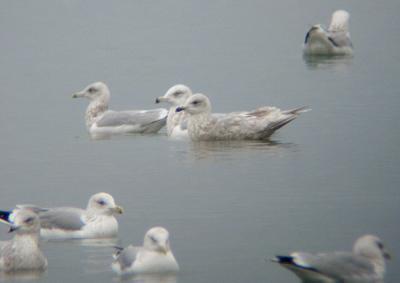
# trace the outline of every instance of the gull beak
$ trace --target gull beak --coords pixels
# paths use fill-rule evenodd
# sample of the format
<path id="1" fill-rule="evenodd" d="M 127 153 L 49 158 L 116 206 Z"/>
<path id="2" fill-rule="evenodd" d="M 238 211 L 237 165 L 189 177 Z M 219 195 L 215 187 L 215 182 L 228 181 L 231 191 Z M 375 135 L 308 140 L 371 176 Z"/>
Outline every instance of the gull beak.
<path id="1" fill-rule="evenodd" d="M 20 226 L 15 225 L 11 225 L 8 232 L 11 233 L 16 231 L 20 229 Z"/>
<path id="2" fill-rule="evenodd" d="M 168 248 L 163 246 L 160 246 L 159 249 L 160 252 L 164 254 L 167 254 L 168 252 Z"/>
<path id="3" fill-rule="evenodd" d="M 157 97 L 155 101 L 156 104 L 160 103 L 165 101 L 165 98 L 163 97 Z"/>
<path id="4" fill-rule="evenodd" d="M 121 214 L 123 213 L 123 208 L 120 206 L 116 206 L 112 208 L 111 208 L 114 213 Z"/>
<path id="5" fill-rule="evenodd" d="M 385 251 L 383 251 L 383 255 L 386 260 L 391 260 L 392 258 L 391 254 L 389 252 Z"/>
<path id="6" fill-rule="evenodd" d="M 176 112 L 180 112 L 185 110 L 185 107 L 181 106 L 182 107 L 177 107 L 176 110 Z"/>
<path id="7" fill-rule="evenodd" d="M 72 96 L 72 98 L 77 98 L 84 97 L 85 96 L 85 92 L 76 92 L 78 93 L 74 93 Z"/>

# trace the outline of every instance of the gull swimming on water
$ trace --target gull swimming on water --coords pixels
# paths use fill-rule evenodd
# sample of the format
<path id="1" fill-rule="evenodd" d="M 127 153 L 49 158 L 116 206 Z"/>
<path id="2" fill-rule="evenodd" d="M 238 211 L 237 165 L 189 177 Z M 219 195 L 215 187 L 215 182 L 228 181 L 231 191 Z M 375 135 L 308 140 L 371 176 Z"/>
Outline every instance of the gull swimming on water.
<path id="1" fill-rule="evenodd" d="M 165 102 L 171 105 L 169 110 L 166 124 L 168 136 L 175 137 L 187 137 L 187 115 L 183 112 L 179 112 L 179 113 L 175 111 L 177 107 L 183 105 L 188 98 L 193 94 L 190 88 L 186 86 L 181 84 L 177 84 L 172 87 L 166 92 L 164 96 L 156 98 L 156 103 L 160 103 Z"/>
<path id="2" fill-rule="evenodd" d="M 118 230 L 118 223 L 114 215 L 123 213 L 122 207 L 116 205 L 112 196 L 106 193 L 97 193 L 90 198 L 86 209 L 70 207 L 43 208 L 33 205 L 17 205 L 17 209 L 11 212 L 7 211 L 0 211 L 0 218 L 4 221 L 12 222 L 14 217 L 14 211 L 18 211 L 19 208 L 29 209 L 39 214 L 41 226 L 40 235 L 46 239 L 72 239 L 95 238 L 111 238 L 117 236 Z"/>
<path id="3" fill-rule="evenodd" d="M 268 139 L 275 131 L 298 117 L 300 113 L 308 111 L 307 107 L 302 107 L 290 110 L 283 111 L 275 107 L 271 107 L 265 106 L 249 112 L 236 112 L 225 114 L 211 115 L 211 104 L 207 96 L 200 94 L 194 94 L 186 101 L 184 105 L 176 109 L 177 112 L 184 111 L 188 114 L 188 131 L 189 137 L 193 140 L 259 140 Z"/>
<path id="4" fill-rule="evenodd" d="M 350 16 L 348 12 L 343 10 L 338 10 L 333 13 L 331 22 L 327 31 L 319 24 L 313 26 L 307 33 L 305 38 L 304 47 L 304 55 L 351 55 L 353 52 L 353 46 L 350 38 L 349 27 L 349 20 Z"/>
<path id="5" fill-rule="evenodd" d="M 81 91 L 73 94 L 73 98 L 86 97 L 90 102 L 85 115 L 86 126 L 91 135 L 97 135 L 121 134 L 125 133 L 156 133 L 165 125 L 168 111 L 162 108 L 149 110 L 139 110 L 117 111 L 108 110 L 108 106 L 110 98 L 110 91 L 106 84 L 102 82 L 96 82 L 91 84 Z"/>
<path id="6" fill-rule="evenodd" d="M 312 254 L 300 252 L 293 253 L 289 256 L 276 256 L 273 260 L 293 272 L 301 279 L 306 282 L 383 282 L 385 270 L 385 259 L 390 259 L 390 255 L 385 251 L 383 243 L 378 237 L 371 235 L 364 235 L 355 242 L 352 252 L 340 252 Z"/>
<path id="7" fill-rule="evenodd" d="M 143 245 L 142 247 L 135 247 L 131 245 L 125 248 L 117 248 L 118 250 L 114 256 L 114 261 L 112 264 L 112 269 L 120 275 L 135 274 L 162 273 L 175 273 L 179 271 L 179 267 L 169 245 L 169 233 L 165 228 L 159 227 L 152 227 L 145 235 Z"/>
<path id="8" fill-rule="evenodd" d="M 0 271 L 9 272 L 32 270 L 45 270 L 47 267 L 47 260 L 40 249 L 39 244 L 39 239 L 40 221 L 38 215 L 31 210 L 23 209 L 17 209 L 14 214 L 13 222 L 11 223 L 10 232 L 15 232 L 15 236 L 9 241 L 0 242 Z"/>

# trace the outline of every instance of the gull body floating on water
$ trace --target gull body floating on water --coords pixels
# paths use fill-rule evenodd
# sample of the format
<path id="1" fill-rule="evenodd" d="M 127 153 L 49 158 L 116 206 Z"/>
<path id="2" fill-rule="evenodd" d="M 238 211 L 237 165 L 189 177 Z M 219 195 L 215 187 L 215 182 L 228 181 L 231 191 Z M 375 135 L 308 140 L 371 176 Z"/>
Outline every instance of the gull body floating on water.
<path id="1" fill-rule="evenodd" d="M 177 107 L 183 105 L 188 98 L 193 94 L 190 88 L 186 86 L 181 84 L 177 84 L 172 87 L 166 92 L 164 96 L 156 98 L 156 103 L 160 103 L 164 102 L 170 104 L 170 107 L 166 124 L 168 136 L 176 138 L 186 137 L 188 136 L 187 129 L 187 117 L 186 113 L 182 112 L 177 112 L 175 111 Z"/>
<path id="2" fill-rule="evenodd" d="M 353 46 L 350 38 L 349 27 L 349 20 L 350 16 L 348 12 L 343 10 L 338 10 L 333 13 L 332 17 L 331 22 L 328 29 L 326 30 L 319 24 L 313 26 L 307 33 L 305 38 L 304 47 L 304 55 L 353 55 Z"/>
<path id="3" fill-rule="evenodd" d="M 159 227 L 152 227 L 145 235 L 143 245 L 142 247 L 136 247 L 131 245 L 125 248 L 117 248 L 118 250 L 114 256 L 114 261 L 112 264 L 112 269 L 120 275 L 137 274 L 171 273 L 175 273 L 179 271 L 179 267 L 169 245 L 169 233 L 165 228 Z"/>
<path id="4" fill-rule="evenodd" d="M 45 270 L 47 267 L 47 260 L 41 251 L 39 245 L 39 239 L 40 221 L 38 215 L 31 210 L 23 209 L 19 209 L 14 212 L 13 220 L 10 227 L 10 232 L 14 232 L 15 236 L 9 241 L 0 242 L 0 271 L 9 272 L 36 270 Z"/>
<path id="5" fill-rule="evenodd" d="M 273 260 L 293 272 L 301 279 L 306 282 L 375 282 L 383 282 L 385 270 L 385 259 L 389 259 L 390 255 L 385 250 L 382 242 L 378 237 L 371 235 L 366 235 L 359 238 L 355 243 L 352 252 L 340 252 L 312 254 L 300 252 L 293 253 L 289 256 L 276 256 Z"/>
<path id="6" fill-rule="evenodd" d="M 211 115 L 211 104 L 207 96 L 200 94 L 194 94 L 186 101 L 184 105 L 176 109 L 177 112 L 185 111 L 188 115 L 188 134 L 191 139 L 196 141 L 211 140 L 262 140 L 267 139 L 277 130 L 290 122 L 299 116 L 299 114 L 309 110 L 305 107 L 302 107 L 290 110 L 283 111 L 275 107 L 271 107 L 265 106 L 249 112 L 236 112 L 225 114 Z"/>
<path id="7" fill-rule="evenodd" d="M 112 196 L 106 193 L 97 193 L 90 198 L 86 209 L 70 207 L 43 208 L 33 205 L 17 205 L 17 209 L 11 212 L 7 211 L 0 211 L 0 218 L 4 221 L 12 222 L 14 217 L 14 211 L 18 211 L 20 208 L 29 209 L 39 214 L 41 226 L 40 233 L 42 238 L 49 239 L 72 239 L 95 238 L 111 238 L 117 236 L 118 232 L 118 223 L 114 215 L 122 213 L 122 208 L 116 205 Z"/>
<path id="8" fill-rule="evenodd" d="M 131 133 L 156 133 L 165 125 L 168 111 L 162 108 L 149 110 L 139 110 L 117 111 L 108 110 L 108 106 L 110 98 L 110 92 L 106 84 L 102 82 L 97 82 L 88 86 L 83 90 L 72 95 L 75 98 L 86 97 L 90 102 L 86 111 L 85 118 L 86 126 L 91 135 L 105 135 Z"/>

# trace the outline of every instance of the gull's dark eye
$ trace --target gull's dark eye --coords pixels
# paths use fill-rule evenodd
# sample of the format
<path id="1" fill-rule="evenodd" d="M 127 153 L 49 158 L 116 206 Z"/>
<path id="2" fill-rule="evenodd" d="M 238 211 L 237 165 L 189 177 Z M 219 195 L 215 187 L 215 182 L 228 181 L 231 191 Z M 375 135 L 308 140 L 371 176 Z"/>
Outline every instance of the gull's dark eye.
<path id="1" fill-rule="evenodd" d="M 175 97 L 177 97 L 181 95 L 182 94 L 184 93 L 181 91 L 176 91 L 174 94 Z"/>
<path id="2" fill-rule="evenodd" d="M 201 101 L 196 100 L 191 103 L 194 105 L 196 105 L 200 103 Z"/>
<path id="3" fill-rule="evenodd" d="M 149 236 L 150 240 L 154 243 L 157 243 L 157 239 L 155 237 L 151 236 Z"/>
<path id="4" fill-rule="evenodd" d="M 26 221 L 23 222 L 28 223 L 32 223 L 34 219 L 33 217 L 30 217 L 24 220 Z"/>
<path id="5" fill-rule="evenodd" d="M 96 90 L 94 87 L 90 87 L 88 90 L 89 93 L 93 93 L 97 91 Z"/>
<path id="6" fill-rule="evenodd" d="M 384 246 L 381 242 L 377 242 L 377 246 L 382 250 L 383 250 Z"/>
<path id="7" fill-rule="evenodd" d="M 103 200 L 98 200 L 97 203 L 102 206 L 103 206 L 107 203 Z"/>

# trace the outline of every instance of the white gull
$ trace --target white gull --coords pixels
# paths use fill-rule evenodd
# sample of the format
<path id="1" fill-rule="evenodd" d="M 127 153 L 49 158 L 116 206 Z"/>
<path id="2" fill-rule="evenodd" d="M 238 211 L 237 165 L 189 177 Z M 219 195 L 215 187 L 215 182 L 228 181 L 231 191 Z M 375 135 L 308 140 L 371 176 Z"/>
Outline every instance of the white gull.
<path id="1" fill-rule="evenodd" d="M 39 239 L 40 221 L 38 215 L 31 210 L 23 209 L 17 209 L 14 213 L 13 222 L 11 223 L 10 232 L 15 232 L 15 236 L 9 241 L 0 242 L 0 271 L 9 272 L 33 270 L 45 270 L 47 267 L 47 260 L 40 249 L 39 244 Z"/>
<path id="2" fill-rule="evenodd" d="M 86 209 L 71 207 L 44 208 L 34 205 L 27 204 L 21 205 L 17 205 L 17 209 L 11 212 L 4 211 L 0 211 L 0 218 L 4 221 L 12 222 L 15 216 L 15 212 L 22 208 L 31 210 L 39 214 L 41 226 L 40 234 L 42 238 L 49 239 L 73 239 L 96 238 L 111 238 L 117 236 L 118 232 L 118 223 L 114 215 L 122 213 L 122 208 L 116 205 L 112 196 L 107 193 L 98 193 L 90 197 Z"/>
<path id="3" fill-rule="evenodd" d="M 259 140 L 268 139 L 275 131 L 298 117 L 300 113 L 310 110 L 304 107 L 283 111 L 275 107 L 271 107 L 265 106 L 249 112 L 236 112 L 224 114 L 211 115 L 211 104 L 207 96 L 200 94 L 194 94 L 186 101 L 184 105 L 176 109 L 177 112 L 184 111 L 188 114 L 188 131 L 189 137 L 193 140 Z"/>
<path id="4" fill-rule="evenodd" d="M 306 282 L 383 282 L 385 270 L 385 260 L 390 258 L 389 254 L 385 251 L 383 243 L 378 237 L 371 235 L 364 235 L 355 242 L 352 252 L 339 252 L 312 254 L 300 252 L 293 253 L 289 256 L 278 256 L 272 260 L 279 263 L 284 267 L 292 271 L 301 279 Z"/>
<path id="5" fill-rule="evenodd" d="M 86 97 L 90 102 L 86 111 L 85 118 L 86 126 L 90 134 L 96 136 L 100 136 L 113 134 L 136 133 L 156 133 L 165 125 L 168 111 L 165 109 L 138 110 L 116 111 L 108 110 L 108 106 L 110 98 L 110 91 L 106 84 L 102 82 L 97 82 L 92 84 L 91 84 L 81 91 L 73 94 L 73 98 Z"/>
<path id="6" fill-rule="evenodd" d="M 170 248 L 168 231 L 164 228 L 160 227 L 153 227 L 145 234 L 143 246 L 137 247 L 131 245 L 125 248 L 118 248 L 118 250 L 114 256 L 114 261 L 112 264 L 112 268 L 118 275 L 137 274 L 160 273 L 175 273 L 179 271 L 179 267 L 173 254 Z"/>
<path id="7" fill-rule="evenodd" d="M 333 13 L 332 17 L 331 22 L 328 29 L 326 30 L 319 24 L 313 26 L 307 33 L 305 38 L 304 47 L 303 51 L 305 55 L 352 55 L 353 51 L 353 46 L 350 38 L 349 27 L 349 20 L 350 16 L 348 12 L 343 10 L 338 10 Z"/>

